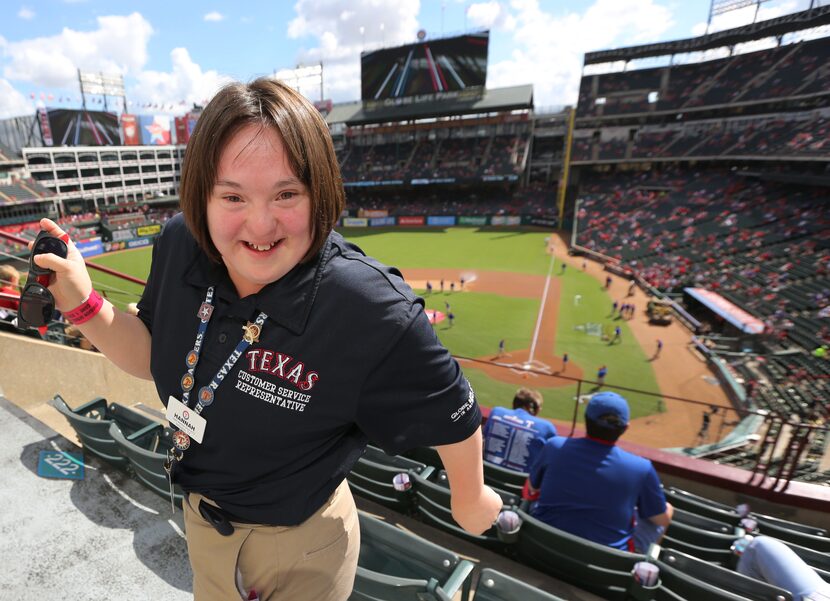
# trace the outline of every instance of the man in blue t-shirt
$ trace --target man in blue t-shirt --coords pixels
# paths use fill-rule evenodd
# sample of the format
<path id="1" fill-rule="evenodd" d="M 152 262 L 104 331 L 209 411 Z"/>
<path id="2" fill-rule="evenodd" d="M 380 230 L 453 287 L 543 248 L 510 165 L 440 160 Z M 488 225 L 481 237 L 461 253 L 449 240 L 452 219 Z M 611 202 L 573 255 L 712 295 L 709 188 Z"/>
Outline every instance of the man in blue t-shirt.
<path id="1" fill-rule="evenodd" d="M 600 392 L 591 398 L 585 412 L 587 436 L 583 438 L 556 437 L 546 442 L 531 466 L 529 476 L 532 489 L 539 489 L 539 501 L 531 510 L 533 516 L 554 527 L 595 542 L 623 550 L 645 552 L 650 543 L 659 541 L 672 520 L 673 508 L 666 501 L 657 475 L 650 461 L 618 448 L 615 443 L 628 427 L 629 408 L 625 398 L 613 392 Z"/>
<path id="2" fill-rule="evenodd" d="M 483 430 L 484 442 L 484 460 L 510 469 L 526 473 L 532 461 L 544 441 L 556 435 L 556 430 L 552 423 L 537 416 L 542 407 L 543 397 L 539 391 L 520 387 L 514 397 L 512 410 L 498 406 L 492 410 Z"/>

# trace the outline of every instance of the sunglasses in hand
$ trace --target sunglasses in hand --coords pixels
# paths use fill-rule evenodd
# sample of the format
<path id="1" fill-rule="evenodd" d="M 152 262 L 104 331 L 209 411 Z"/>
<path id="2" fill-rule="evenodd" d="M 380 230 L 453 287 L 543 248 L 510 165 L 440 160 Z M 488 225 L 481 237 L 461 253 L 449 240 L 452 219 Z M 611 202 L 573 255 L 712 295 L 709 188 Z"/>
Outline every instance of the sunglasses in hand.
<path id="1" fill-rule="evenodd" d="M 34 327 L 40 327 L 46 325 L 51 319 L 55 309 L 55 298 L 47 288 L 52 270 L 35 265 L 34 258 L 39 254 L 54 254 L 62 258 L 66 258 L 68 250 L 66 243 L 58 238 L 41 230 L 33 244 L 29 260 L 29 268 L 27 282 L 22 292 L 19 305 L 18 318 L 21 327 L 28 325 Z"/>

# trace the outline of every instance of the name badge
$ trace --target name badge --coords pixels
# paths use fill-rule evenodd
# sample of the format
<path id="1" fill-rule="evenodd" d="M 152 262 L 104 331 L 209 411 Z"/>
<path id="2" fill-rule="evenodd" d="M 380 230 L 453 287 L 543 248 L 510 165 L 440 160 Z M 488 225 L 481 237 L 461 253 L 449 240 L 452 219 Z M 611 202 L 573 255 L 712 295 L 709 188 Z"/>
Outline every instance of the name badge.
<path id="1" fill-rule="evenodd" d="M 171 424 L 177 427 L 183 432 L 187 434 L 198 443 L 202 442 L 206 426 L 206 420 L 194 410 L 189 408 L 173 396 L 171 395 L 168 400 L 166 413 L 166 417 Z"/>

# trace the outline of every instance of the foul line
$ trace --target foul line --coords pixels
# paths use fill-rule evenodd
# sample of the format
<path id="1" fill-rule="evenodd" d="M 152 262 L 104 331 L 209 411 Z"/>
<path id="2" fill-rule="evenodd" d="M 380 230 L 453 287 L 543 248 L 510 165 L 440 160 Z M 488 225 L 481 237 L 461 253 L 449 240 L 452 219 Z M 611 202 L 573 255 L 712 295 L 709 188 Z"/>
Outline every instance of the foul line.
<path id="1" fill-rule="evenodd" d="M 554 265 L 555 259 L 555 255 L 552 253 L 543 293 L 540 307 L 529 355 L 526 364 L 530 364 L 533 362 L 535 350 L 539 334 L 550 283 L 551 279 L 551 275 Z"/>

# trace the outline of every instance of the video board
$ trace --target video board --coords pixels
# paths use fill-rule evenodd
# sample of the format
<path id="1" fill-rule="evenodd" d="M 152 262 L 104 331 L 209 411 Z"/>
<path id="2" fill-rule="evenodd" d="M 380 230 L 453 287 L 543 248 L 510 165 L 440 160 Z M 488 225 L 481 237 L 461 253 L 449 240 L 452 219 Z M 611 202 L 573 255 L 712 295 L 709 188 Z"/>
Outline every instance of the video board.
<path id="1" fill-rule="evenodd" d="M 62 109 L 48 109 L 39 111 L 41 118 L 41 132 L 45 146 L 93 146 L 116 145 L 121 144 L 118 116 L 113 113 L 93 111 Z"/>
<path id="2" fill-rule="evenodd" d="M 489 31 L 448 38 L 422 41 L 417 43 L 393 48 L 387 48 L 361 54 L 361 70 L 362 100 L 367 104 L 411 97 L 421 97 L 425 100 L 433 100 L 445 94 L 483 92 L 486 80 Z"/>

